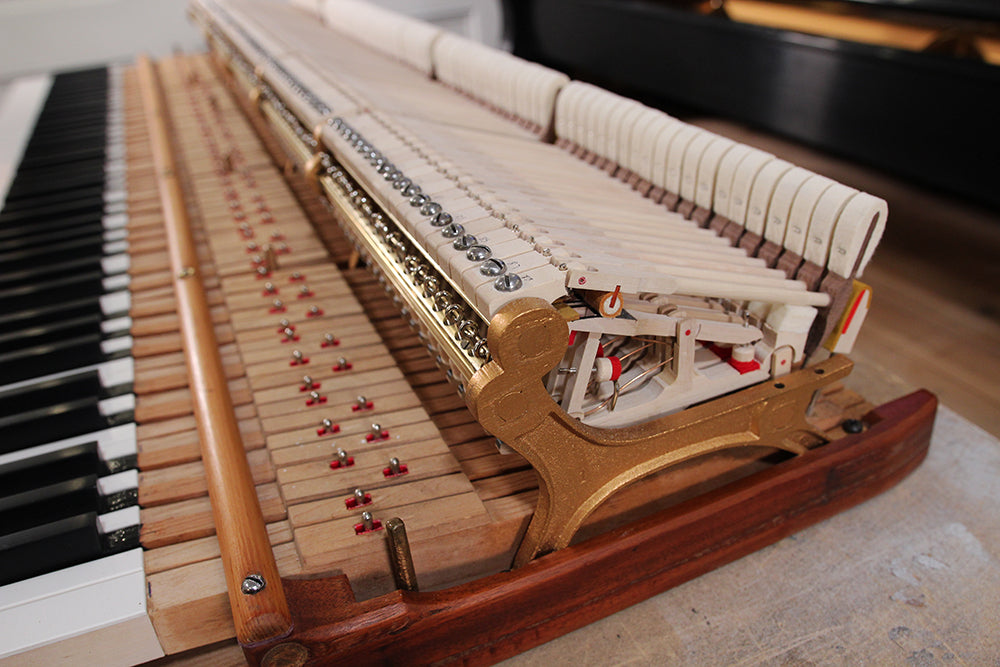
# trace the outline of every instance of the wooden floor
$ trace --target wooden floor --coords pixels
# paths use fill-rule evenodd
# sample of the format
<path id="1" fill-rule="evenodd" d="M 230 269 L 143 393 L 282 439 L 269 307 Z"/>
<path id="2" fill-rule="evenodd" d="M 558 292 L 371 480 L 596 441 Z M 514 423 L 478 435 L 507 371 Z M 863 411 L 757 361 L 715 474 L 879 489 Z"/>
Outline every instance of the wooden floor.
<path id="1" fill-rule="evenodd" d="M 874 303 L 852 356 L 857 363 L 855 387 L 873 402 L 882 402 L 913 388 L 924 387 L 936 393 L 942 403 L 995 436 L 1000 436 L 1000 222 L 1000 212 L 992 212 L 888 176 L 731 123 L 709 120 L 692 121 L 719 134 L 759 147 L 799 165 L 886 199 L 890 207 L 886 234 L 863 278 L 874 287 Z"/>

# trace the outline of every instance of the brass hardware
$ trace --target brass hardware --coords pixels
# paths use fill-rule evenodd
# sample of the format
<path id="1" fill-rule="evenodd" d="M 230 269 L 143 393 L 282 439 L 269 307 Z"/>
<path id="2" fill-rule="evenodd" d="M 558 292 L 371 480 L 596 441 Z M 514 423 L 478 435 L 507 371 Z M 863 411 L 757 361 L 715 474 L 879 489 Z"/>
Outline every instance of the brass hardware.
<path id="1" fill-rule="evenodd" d="M 523 298 L 506 305 L 492 320 L 487 334 L 492 358 L 470 380 L 466 400 L 481 426 L 526 458 L 538 473 L 540 484 L 537 508 L 513 564 L 518 567 L 541 555 L 565 547 L 588 515 L 615 491 L 647 475 L 698 456 L 731 448 L 747 446 L 771 447 L 799 454 L 807 450 L 798 439 L 805 434 L 822 442 L 822 435 L 805 421 L 805 413 L 815 391 L 847 376 L 853 364 L 839 355 L 811 367 L 782 376 L 780 383 L 766 382 L 649 422 L 622 428 L 602 429 L 584 425 L 564 412 L 547 392 L 541 379 L 562 361 L 568 332 L 566 321 L 554 308 L 538 298 Z M 572 461 L 587 461 L 587 466 L 573 466 Z"/>
<path id="2" fill-rule="evenodd" d="M 397 588 L 409 591 L 418 591 L 418 585 L 414 566 L 404 523 L 401 518 L 390 518 L 384 525 L 387 537 L 387 542 L 390 554 L 390 562 Z"/>
<path id="3" fill-rule="evenodd" d="M 268 650 L 265 654 L 261 662 L 262 667 L 300 667 L 305 664 L 309 656 L 309 652 L 307 648 L 301 644 L 294 642 L 286 642 L 277 645 Z"/>

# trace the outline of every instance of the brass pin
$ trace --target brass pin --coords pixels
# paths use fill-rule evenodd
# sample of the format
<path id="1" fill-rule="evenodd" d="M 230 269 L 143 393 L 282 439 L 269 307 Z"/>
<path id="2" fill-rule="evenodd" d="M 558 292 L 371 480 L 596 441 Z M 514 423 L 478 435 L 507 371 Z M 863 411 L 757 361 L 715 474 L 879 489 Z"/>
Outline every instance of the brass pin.
<path id="1" fill-rule="evenodd" d="M 418 585 L 415 570 L 404 523 L 401 518 L 390 518 L 384 525 L 386 532 L 391 564 L 396 585 L 400 589 L 410 591 L 418 591 Z"/>

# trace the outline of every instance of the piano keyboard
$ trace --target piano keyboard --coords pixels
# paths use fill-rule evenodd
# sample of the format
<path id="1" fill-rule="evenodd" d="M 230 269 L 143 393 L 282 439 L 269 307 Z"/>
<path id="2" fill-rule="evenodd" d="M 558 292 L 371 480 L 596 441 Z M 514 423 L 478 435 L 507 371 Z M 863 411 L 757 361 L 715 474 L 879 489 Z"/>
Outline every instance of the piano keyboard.
<path id="1" fill-rule="evenodd" d="M 121 71 L 101 68 L 55 76 L 0 213 L 0 306 L 6 314 L 0 330 L 0 587 L 5 633 L 0 656 L 50 646 L 30 655 L 39 660 L 52 655 L 51 643 L 72 638 L 85 630 L 110 633 L 121 623 L 146 624 L 141 551 L 139 547 L 138 479 L 128 290 Z M 144 659 L 160 654 L 155 642 L 133 654 Z"/>

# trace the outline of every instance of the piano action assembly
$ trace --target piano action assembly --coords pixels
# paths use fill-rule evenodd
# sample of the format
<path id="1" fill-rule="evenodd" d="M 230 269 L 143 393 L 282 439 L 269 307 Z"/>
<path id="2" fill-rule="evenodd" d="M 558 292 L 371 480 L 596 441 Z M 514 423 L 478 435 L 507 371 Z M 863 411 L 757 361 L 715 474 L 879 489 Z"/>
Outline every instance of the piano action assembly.
<path id="1" fill-rule="evenodd" d="M 35 562 L 25 557 L 60 544 L 59 516 L 5 531 L 0 546 L 31 571 L 5 580 L 0 617 L 17 628 L 17 645 L 2 652 L 16 662 L 88 654 L 131 664 L 237 637 L 251 663 L 262 665 L 421 662 L 491 663 L 551 639 L 749 553 L 891 487 L 919 464 L 927 451 L 936 400 L 924 391 L 876 408 L 843 387 L 851 350 L 872 296 L 859 279 L 887 223 L 884 201 L 555 71 L 356 0 L 193 0 L 190 14 L 205 33 L 211 56 L 184 56 L 91 74 L 110 89 L 98 112 L 115 119 L 114 129 L 94 131 L 107 181 L 94 184 L 93 232 L 65 231 L 128 257 L 98 259 L 86 323 L 104 356 L 27 373 L 46 358 L 46 337 L 16 348 L 0 401 L 14 406 L 32 391 L 48 400 L 53 421 L 67 403 L 46 385 L 74 382 L 100 426 L 69 418 L 42 432 L 25 406 L 4 412 L 4 428 L 27 454 L 2 452 L 0 475 L 13 479 L 79 446 L 89 447 L 87 474 L 73 472 L 50 488 L 87 476 L 99 500 L 78 522 L 97 553 Z M 111 580 L 130 593 L 125 612 L 91 622 L 64 597 Z M 3 211 L 4 236 L 28 263 L 37 241 L 12 236 L 19 214 L 17 195 Z M 6 494 L 2 513 L 45 502 L 44 489 Z M 61 259 L 59 291 L 73 281 L 73 261 Z M 129 574 L 93 572 L 118 558 Z M 13 312 L 37 317 L 22 301 L 11 301 Z M 46 599 L 67 612 L 55 620 Z"/>

